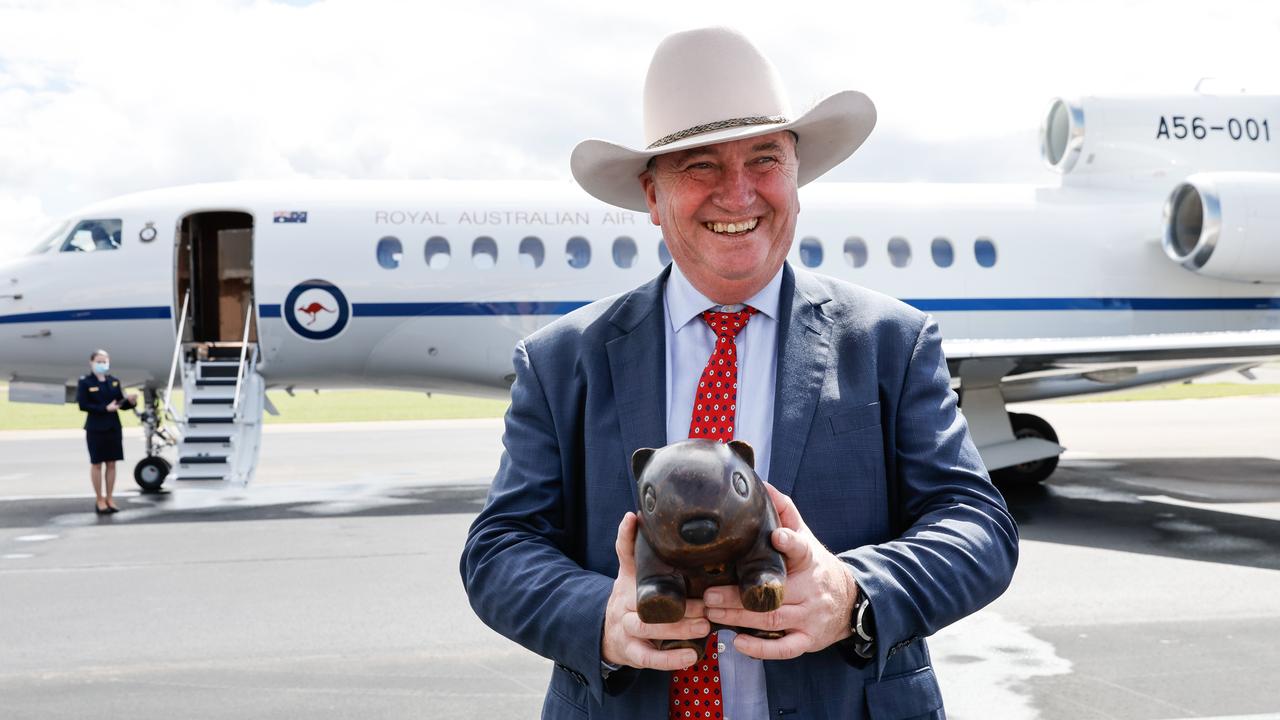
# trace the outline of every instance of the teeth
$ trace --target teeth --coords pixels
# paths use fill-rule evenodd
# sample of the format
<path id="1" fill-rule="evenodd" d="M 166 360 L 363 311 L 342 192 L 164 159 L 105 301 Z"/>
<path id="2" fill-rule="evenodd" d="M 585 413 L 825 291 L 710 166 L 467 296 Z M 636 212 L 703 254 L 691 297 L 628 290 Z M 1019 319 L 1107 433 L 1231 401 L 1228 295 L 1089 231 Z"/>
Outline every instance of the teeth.
<path id="1" fill-rule="evenodd" d="M 736 233 L 748 231 L 754 228 L 758 223 L 758 218 L 751 218 L 751 219 L 736 223 L 705 222 L 704 226 L 713 231 L 719 233 Z"/>

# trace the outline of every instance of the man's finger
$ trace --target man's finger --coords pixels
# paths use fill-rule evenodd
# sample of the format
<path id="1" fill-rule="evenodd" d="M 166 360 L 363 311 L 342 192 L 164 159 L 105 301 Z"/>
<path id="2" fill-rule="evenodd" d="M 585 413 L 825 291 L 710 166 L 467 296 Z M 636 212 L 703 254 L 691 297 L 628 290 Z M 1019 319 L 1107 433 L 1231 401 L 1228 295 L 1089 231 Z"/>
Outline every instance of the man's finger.
<path id="1" fill-rule="evenodd" d="M 803 520 L 794 504 L 789 497 L 766 482 L 765 487 L 778 513 L 781 526 L 794 530 L 800 530 L 805 527 Z"/>
<path id="2" fill-rule="evenodd" d="M 715 586 L 704 591 L 703 600 L 707 608 L 719 607 L 724 608 L 742 609 L 741 596 L 737 586 Z"/>
<path id="3" fill-rule="evenodd" d="M 705 618 L 693 618 L 681 620 L 673 623 L 645 623 L 638 614 L 629 612 L 623 616 L 623 628 L 630 636 L 654 640 L 681 640 L 702 637 L 710 633 L 710 624 Z"/>
<path id="4" fill-rule="evenodd" d="M 619 576 L 635 576 L 634 548 L 636 537 L 636 518 L 633 512 L 627 512 L 623 517 L 618 527 L 615 549 L 619 562 Z"/>
<path id="5" fill-rule="evenodd" d="M 784 557 L 788 573 L 793 573 L 801 571 L 809 567 L 813 562 L 813 544 L 796 532 L 787 528 L 779 528 L 774 530 L 771 539 L 774 546 Z"/>
<path id="6" fill-rule="evenodd" d="M 703 618 L 707 615 L 704 601 L 700 599 L 687 599 L 685 605 L 685 619 L 696 618 Z"/>
<path id="7" fill-rule="evenodd" d="M 810 637 L 802 632 L 792 632 L 782 638 L 770 640 L 755 637 L 743 634 L 739 634 L 734 640 L 735 649 L 742 654 L 764 660 L 778 660 L 798 657 L 807 651 L 812 641 Z"/>
<path id="8" fill-rule="evenodd" d="M 694 664 L 697 660 L 697 655 L 695 651 L 687 648 L 665 651 L 658 650 L 647 642 L 639 639 L 632 639 L 627 644 L 627 654 L 631 660 L 630 664 L 635 667 L 642 668 L 649 668 L 667 671 L 681 670 Z"/>
<path id="9" fill-rule="evenodd" d="M 719 624 L 724 625 L 775 631 L 796 628 L 801 626 L 809 611 L 802 605 L 784 605 L 776 610 L 762 613 L 741 609 L 712 608 L 708 612 L 708 619 Z"/>

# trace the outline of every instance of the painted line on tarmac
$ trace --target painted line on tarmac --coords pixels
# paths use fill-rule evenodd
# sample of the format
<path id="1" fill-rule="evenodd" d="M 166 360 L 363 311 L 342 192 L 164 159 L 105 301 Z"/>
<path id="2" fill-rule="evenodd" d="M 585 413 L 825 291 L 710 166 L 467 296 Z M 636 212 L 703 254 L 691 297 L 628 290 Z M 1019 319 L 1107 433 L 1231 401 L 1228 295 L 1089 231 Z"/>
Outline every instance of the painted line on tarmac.
<path id="1" fill-rule="evenodd" d="M 1190 720 L 1280 720 L 1280 713 L 1265 713 L 1263 714 L 1237 715 L 1227 716 L 1218 716 L 1208 717 L 1196 716 Z M 1177 719 L 1171 718 L 1167 720 L 1188 720 L 1186 719 Z"/>

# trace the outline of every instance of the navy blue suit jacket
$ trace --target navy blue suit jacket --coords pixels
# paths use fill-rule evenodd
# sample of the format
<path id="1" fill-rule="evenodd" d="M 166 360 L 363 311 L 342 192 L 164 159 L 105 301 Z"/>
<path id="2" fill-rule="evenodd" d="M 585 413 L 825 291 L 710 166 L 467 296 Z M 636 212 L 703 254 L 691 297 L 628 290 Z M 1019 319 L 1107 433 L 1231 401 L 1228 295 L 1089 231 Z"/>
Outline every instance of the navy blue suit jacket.
<path id="1" fill-rule="evenodd" d="M 119 381 L 116 377 L 106 374 L 101 382 L 92 374 L 79 377 L 77 388 L 77 400 L 80 410 L 87 413 L 84 426 L 86 430 L 96 431 L 121 430 L 121 423 L 115 410 L 107 411 L 107 406 L 113 401 L 123 402 L 125 397 Z"/>
<path id="2" fill-rule="evenodd" d="M 878 657 L 859 668 L 841 644 L 791 660 L 765 662 L 770 714 L 810 718 L 941 718 L 942 703 L 923 637 L 989 603 L 1007 587 L 1017 560 L 1017 530 L 1000 495 L 991 485 L 951 390 L 936 323 L 900 301 L 833 279 L 787 267 L 783 271 L 770 482 L 791 497 L 815 536 L 845 561 L 876 612 Z M 633 291 L 593 303 L 541 329 L 517 345 L 511 407 L 506 416 L 504 453 L 485 506 L 470 529 L 460 567 L 472 607 L 490 627 L 556 663 L 543 708 L 543 717 L 665 718 L 669 672 L 627 669 L 603 679 L 600 668 L 604 610 L 618 566 L 613 544 L 622 514 L 637 507 L 629 457 L 636 448 L 666 445 L 663 275 Z"/>

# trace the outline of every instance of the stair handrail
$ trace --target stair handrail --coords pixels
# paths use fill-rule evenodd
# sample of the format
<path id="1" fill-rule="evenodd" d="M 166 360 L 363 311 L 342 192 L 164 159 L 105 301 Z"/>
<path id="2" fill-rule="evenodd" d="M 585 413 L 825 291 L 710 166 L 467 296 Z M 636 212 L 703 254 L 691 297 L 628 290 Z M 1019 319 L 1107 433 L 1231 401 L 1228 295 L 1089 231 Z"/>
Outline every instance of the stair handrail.
<path id="1" fill-rule="evenodd" d="M 184 296 L 177 333 L 165 395 L 165 411 L 171 417 L 177 418 L 178 416 L 174 411 L 171 401 L 173 386 L 178 362 L 181 355 L 185 326 L 191 291 L 189 287 Z"/>
<path id="2" fill-rule="evenodd" d="M 240 389 L 245 370 L 245 362 L 248 349 L 248 338 L 254 305 L 253 300 L 250 300 L 246 313 L 245 321 L 242 339 L 242 347 L 239 361 L 237 369 L 236 381 L 232 411 L 233 411 L 233 417 L 237 416 L 240 399 Z"/>

